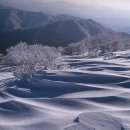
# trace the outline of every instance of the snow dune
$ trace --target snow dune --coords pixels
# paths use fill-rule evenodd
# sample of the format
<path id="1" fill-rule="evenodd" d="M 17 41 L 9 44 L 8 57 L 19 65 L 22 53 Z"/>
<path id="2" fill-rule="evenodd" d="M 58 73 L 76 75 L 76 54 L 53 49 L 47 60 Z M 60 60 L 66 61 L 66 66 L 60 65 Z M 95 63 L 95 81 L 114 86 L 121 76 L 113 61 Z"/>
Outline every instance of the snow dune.
<path id="1" fill-rule="evenodd" d="M 65 60 L 71 64 L 73 70 L 55 71 L 47 71 L 45 75 L 45 73 L 38 73 L 31 82 L 27 81 L 16 81 L 11 72 L 5 71 L 4 72 L 1 66 L 0 79 L 0 130 L 130 130 L 130 68 L 129 64 L 130 60 L 127 58 L 118 58 L 110 60 L 103 60 L 102 58 L 88 59 L 80 59 L 76 58 L 74 59 L 67 57 Z"/>

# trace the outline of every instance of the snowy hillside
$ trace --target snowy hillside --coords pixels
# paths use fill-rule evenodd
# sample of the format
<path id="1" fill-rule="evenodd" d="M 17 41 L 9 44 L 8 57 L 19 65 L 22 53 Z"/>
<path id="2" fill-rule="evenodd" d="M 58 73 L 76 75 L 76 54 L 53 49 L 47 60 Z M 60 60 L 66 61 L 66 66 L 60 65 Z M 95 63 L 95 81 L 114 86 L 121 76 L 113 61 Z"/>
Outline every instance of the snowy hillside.
<path id="1" fill-rule="evenodd" d="M 130 57 L 129 59 L 130 54 L 129 51 L 126 54 L 123 52 L 114 53 L 117 55 L 112 59 L 104 60 L 103 58 L 99 58 L 87 59 L 65 57 L 64 60 L 68 62 L 71 65 L 72 69 L 65 70 L 61 71 L 46 71 L 46 73 L 37 73 L 31 82 L 29 81 L 16 81 L 15 78 L 9 68 L 2 66 L 0 68 L 0 130 L 130 130 Z"/>

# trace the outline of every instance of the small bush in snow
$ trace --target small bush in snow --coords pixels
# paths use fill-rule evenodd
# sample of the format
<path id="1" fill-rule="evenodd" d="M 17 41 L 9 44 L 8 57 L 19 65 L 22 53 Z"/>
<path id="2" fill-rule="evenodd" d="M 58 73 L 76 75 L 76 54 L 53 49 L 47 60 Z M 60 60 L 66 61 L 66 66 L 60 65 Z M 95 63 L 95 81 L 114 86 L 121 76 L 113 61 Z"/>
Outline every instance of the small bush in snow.
<path id="1" fill-rule="evenodd" d="M 21 78 L 22 75 L 26 74 L 30 74 L 30 75 L 35 73 L 36 71 L 43 70 L 51 69 L 52 70 L 61 68 L 63 61 L 62 63 L 62 58 L 60 53 L 55 49 L 57 48 L 47 46 L 39 45 L 40 44 L 33 45 L 29 45 L 26 43 L 21 43 L 8 49 L 7 52 L 6 57 L 5 55 L 3 59 L 5 63 L 11 66 L 15 66 L 16 67 L 15 72 L 16 77 Z"/>
<path id="2" fill-rule="evenodd" d="M 76 43 L 73 43 L 69 44 L 65 51 L 66 54 L 75 55 L 83 55 L 87 52 L 87 48 L 85 44 L 80 42 Z"/>

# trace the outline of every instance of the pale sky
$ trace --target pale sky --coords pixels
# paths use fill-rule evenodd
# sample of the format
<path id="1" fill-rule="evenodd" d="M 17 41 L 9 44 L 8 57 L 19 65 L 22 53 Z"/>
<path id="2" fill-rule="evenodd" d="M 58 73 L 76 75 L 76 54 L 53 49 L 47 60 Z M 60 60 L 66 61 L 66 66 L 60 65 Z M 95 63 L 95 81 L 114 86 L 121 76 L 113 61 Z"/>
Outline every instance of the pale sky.
<path id="1" fill-rule="evenodd" d="M 89 5 L 87 4 L 92 5 L 96 5 L 94 6 L 98 5 L 107 6 L 113 8 L 115 8 L 123 10 L 130 10 L 130 0 L 0 0 L 0 4 L 4 4 L 3 3 L 8 5 L 11 4 L 25 4 L 30 2 L 30 4 L 34 2 L 38 3 L 36 4 L 41 4 L 47 2 L 51 2 L 62 1 L 69 2 L 77 4 Z"/>
<path id="2" fill-rule="evenodd" d="M 83 4 L 81 3 L 86 4 L 92 4 L 96 5 L 97 4 L 111 7 L 113 8 L 126 9 L 130 10 L 130 0 L 70 0 L 77 3 L 79 3 Z"/>

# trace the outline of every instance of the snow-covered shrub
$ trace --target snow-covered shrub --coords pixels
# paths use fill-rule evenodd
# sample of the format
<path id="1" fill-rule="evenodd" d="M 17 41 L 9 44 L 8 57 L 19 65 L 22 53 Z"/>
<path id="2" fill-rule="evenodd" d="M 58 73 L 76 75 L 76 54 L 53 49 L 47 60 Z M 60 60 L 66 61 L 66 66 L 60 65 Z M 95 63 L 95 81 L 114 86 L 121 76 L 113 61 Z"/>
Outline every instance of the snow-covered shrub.
<path id="1" fill-rule="evenodd" d="M 35 73 L 36 71 L 43 70 L 47 70 L 51 69 L 52 70 L 61 68 L 61 67 L 63 64 L 61 54 L 53 47 L 45 46 L 38 44 L 33 45 L 29 45 L 26 43 L 21 43 L 17 45 L 9 48 L 8 50 L 7 48 L 7 54 L 6 54 L 3 59 L 5 61 L 3 62 L 11 66 L 15 66 L 15 72 L 14 74 L 19 78 L 25 74 L 29 74 L 31 75 Z"/>
<path id="2" fill-rule="evenodd" d="M 98 57 L 97 50 L 91 50 L 93 51 L 89 51 L 87 56 L 90 58 Z"/>
<path id="3" fill-rule="evenodd" d="M 82 55 L 86 53 L 87 52 L 87 48 L 85 44 L 80 42 L 76 43 L 73 43 L 69 44 L 65 51 L 65 53 L 72 55 Z"/>
<path id="4" fill-rule="evenodd" d="M 57 51 L 61 53 L 63 53 L 64 49 L 63 47 L 57 47 Z"/>

